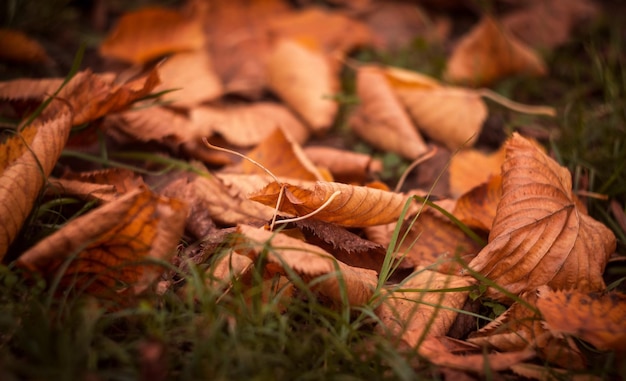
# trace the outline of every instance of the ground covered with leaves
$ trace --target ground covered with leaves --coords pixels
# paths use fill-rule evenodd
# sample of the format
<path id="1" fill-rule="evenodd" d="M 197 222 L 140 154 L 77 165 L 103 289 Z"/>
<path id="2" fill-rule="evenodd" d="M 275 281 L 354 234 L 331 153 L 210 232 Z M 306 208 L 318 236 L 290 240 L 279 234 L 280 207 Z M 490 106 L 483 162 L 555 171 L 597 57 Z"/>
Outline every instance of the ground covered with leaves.
<path id="1" fill-rule="evenodd" d="M 0 379 L 164 380 L 169 379 L 379 379 L 402 380 L 425 379 L 617 379 L 626 377 L 626 71 L 626 31 L 619 16 L 625 9 L 619 2 L 565 1 L 299 1 L 265 0 L 152 2 L 52 1 L 45 3 L 9 0 L 3 11 L 0 45 Z"/>

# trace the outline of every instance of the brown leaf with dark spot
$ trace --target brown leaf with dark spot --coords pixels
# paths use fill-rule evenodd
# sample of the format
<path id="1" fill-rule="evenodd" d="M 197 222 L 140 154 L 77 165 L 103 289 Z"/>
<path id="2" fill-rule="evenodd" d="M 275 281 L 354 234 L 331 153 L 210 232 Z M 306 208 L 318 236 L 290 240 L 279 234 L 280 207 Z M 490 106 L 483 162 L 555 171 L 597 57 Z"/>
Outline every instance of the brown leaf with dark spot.
<path id="1" fill-rule="evenodd" d="M 44 277 L 50 279 L 60 275 L 60 291 L 67 292 L 71 288 L 76 292 L 85 292 L 107 298 L 115 298 L 117 294 L 135 295 L 145 290 L 164 269 L 150 260 L 170 260 L 183 233 L 186 205 L 179 201 L 158 196 L 147 190 L 136 190 L 125 195 L 69 222 L 61 229 L 39 242 L 20 257 L 17 262 L 19 266 L 42 273 Z"/>
<path id="2" fill-rule="evenodd" d="M 502 196 L 489 238 L 489 243 L 468 265 L 515 295 L 546 284 L 555 289 L 566 289 L 575 288 L 581 291 L 595 291 L 604 289 L 603 272 L 609 257 L 616 248 L 615 236 L 607 227 L 587 215 L 578 208 L 576 198 L 572 192 L 571 176 L 568 170 L 560 166 L 529 141 L 515 133 L 506 144 L 506 159 L 502 168 Z M 488 295 L 499 300 L 506 300 L 505 296 L 493 289 L 488 289 Z"/>

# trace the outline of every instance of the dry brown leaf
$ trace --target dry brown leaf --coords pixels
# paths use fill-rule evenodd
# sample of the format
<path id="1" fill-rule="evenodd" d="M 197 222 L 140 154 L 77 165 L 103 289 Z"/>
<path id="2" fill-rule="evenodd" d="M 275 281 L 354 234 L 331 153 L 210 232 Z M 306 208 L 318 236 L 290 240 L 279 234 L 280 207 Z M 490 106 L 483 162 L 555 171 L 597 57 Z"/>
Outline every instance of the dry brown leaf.
<path id="1" fill-rule="evenodd" d="M 276 128 L 276 130 L 252 150 L 245 155 L 260 164 L 276 176 L 312 181 L 319 180 L 325 180 L 323 176 L 320 172 L 306 156 L 301 147 L 295 142 L 290 140 L 280 128 Z M 243 160 L 240 164 L 240 168 L 243 173 L 254 174 L 262 174 L 266 173 L 263 169 L 247 160 Z"/>
<path id="2" fill-rule="evenodd" d="M 306 42 L 291 39 L 281 38 L 275 41 L 266 61 L 268 79 L 270 88 L 303 118 L 306 123 L 316 132 L 323 132 L 331 127 L 338 109 L 336 101 L 330 98 L 339 90 L 338 79 L 328 58 L 324 55 L 319 46 L 307 46 Z"/>
<path id="3" fill-rule="evenodd" d="M 400 338 L 411 347 L 419 347 L 426 338 L 444 336 L 454 321 L 458 312 L 452 309 L 461 309 L 469 293 L 469 287 L 476 282 L 474 278 L 444 274 L 422 268 L 417 268 L 406 282 L 389 290 L 381 296 L 381 304 L 376 311 L 382 323 L 383 332 Z M 457 288 L 468 288 L 465 290 L 453 290 Z"/>
<path id="4" fill-rule="evenodd" d="M 390 223 L 398 219 L 408 198 L 401 194 L 365 187 L 353 186 L 339 183 L 319 182 L 305 186 L 299 186 L 284 184 L 285 189 L 279 211 L 297 216 L 304 216 L 318 209 L 329 200 L 336 191 L 340 193 L 326 206 L 313 217 L 323 221 L 335 223 L 342 226 L 360 227 Z M 250 195 L 250 199 L 269 206 L 276 206 L 281 189 L 281 185 L 273 181 L 260 191 Z"/>
<path id="5" fill-rule="evenodd" d="M 373 271 L 349 266 L 336 260 L 333 256 L 316 246 L 311 245 L 281 233 L 275 233 L 245 225 L 238 225 L 238 231 L 245 239 L 243 243 L 237 247 L 239 251 L 255 259 L 262 252 L 267 252 L 267 261 L 283 268 L 286 266 L 290 268 L 307 281 L 318 279 L 313 288 L 323 295 L 338 303 L 342 303 L 341 288 L 345 286 L 349 305 L 354 306 L 365 304 L 372 297 L 374 289 L 377 283 L 377 274 Z M 268 251 L 268 244 L 271 245 Z"/>
<path id="6" fill-rule="evenodd" d="M 0 29 L 0 60 L 5 60 L 26 63 L 43 63 L 51 61 L 44 48 L 38 42 L 27 35 L 17 30 L 7 29 Z"/>
<path id="7" fill-rule="evenodd" d="M 305 153 L 316 166 L 327 169 L 333 176 L 337 182 L 362 184 L 375 173 L 382 171 L 383 167 L 382 163 L 377 159 L 372 158 L 370 155 L 344 150 L 323 146 L 311 146 L 303 148 Z"/>
<path id="8" fill-rule="evenodd" d="M 616 245 L 615 236 L 608 228 L 579 210 L 575 197 L 572 193 L 571 176 L 568 170 L 560 166 L 542 152 L 534 144 L 515 133 L 506 144 L 506 159 L 502 168 L 502 198 L 497 208 L 496 216 L 489 238 L 489 243 L 474 259 L 469 266 L 514 294 L 518 294 L 546 284 L 556 289 L 566 289 L 575 288 L 582 291 L 592 291 L 601 290 L 605 287 L 602 275 L 609 256 L 614 252 Z M 507 299 L 504 295 L 490 288 L 488 295 L 499 300 Z"/>
<path id="9" fill-rule="evenodd" d="M 187 226 L 210 223 L 204 222 L 207 218 L 226 225 L 235 225 L 239 223 L 261 225 L 271 219 L 274 212 L 273 208 L 248 200 L 246 196 L 250 190 L 240 188 L 246 185 L 239 176 L 236 181 L 224 182 L 216 176 L 210 175 L 206 176 L 195 176 L 191 180 L 183 179 L 176 180 L 171 183 L 162 191 L 167 196 L 187 200 L 190 205 L 189 214 L 187 218 Z M 246 179 L 259 181 L 257 176 L 246 175 Z M 257 190 L 259 186 L 258 182 L 254 186 Z M 263 180 L 262 185 L 268 182 Z"/>
<path id="10" fill-rule="evenodd" d="M 488 113 L 487 108 L 479 93 L 473 90 L 459 87 L 444 86 L 432 78 L 419 73 L 397 68 L 386 68 L 385 74 L 395 93 L 404 105 L 417 125 L 419 131 L 427 135 L 432 139 L 441 143 L 451 150 L 455 150 L 462 146 L 472 146 L 477 139 Z"/>
<path id="11" fill-rule="evenodd" d="M 499 150 L 489 154 L 473 149 L 469 149 L 461 150 L 453 155 L 450 161 L 449 173 L 450 191 L 453 197 L 458 198 L 465 194 L 475 187 L 487 182 L 492 177 L 500 174 L 501 170 L 501 166 L 505 158 L 505 150 L 503 145 Z"/>
<path id="12" fill-rule="evenodd" d="M 186 2 L 186 9 L 185 13 L 193 15 L 200 20 L 208 36 L 220 36 L 210 40 L 208 45 L 215 68 L 222 80 L 226 92 L 238 94 L 253 99 L 261 98 L 267 83 L 265 65 L 265 56 L 270 48 L 268 32 L 269 21 L 291 11 L 291 6 L 282 0 L 270 0 L 258 1 L 240 0 L 218 1 L 192 0 Z"/>
<path id="13" fill-rule="evenodd" d="M 437 216 L 438 212 L 428 207 L 422 210 L 415 221 L 411 218 L 404 221 L 399 235 L 400 239 L 394 251 L 398 257 L 404 257 L 415 266 L 434 266 L 439 272 L 452 274 L 457 272 L 460 267 L 457 257 L 467 264 L 480 251 L 481 247 L 466 235 L 454 224 Z M 391 240 L 396 224 L 394 223 L 389 225 L 369 227 L 365 230 L 367 236 L 375 242 L 387 247 Z"/>
<path id="14" fill-rule="evenodd" d="M 534 290 L 521 295 L 522 300 L 514 303 L 502 314 L 479 330 L 471 334 L 467 340 L 471 343 L 503 352 L 510 352 L 523 350 L 527 348 L 533 348 L 539 357 L 549 362 L 569 369 L 580 370 L 586 366 L 587 360 L 571 339 L 563 339 L 550 334 L 546 329 L 538 312 L 532 309 L 537 303 L 537 294 Z"/>
<path id="15" fill-rule="evenodd" d="M 47 278 L 55 277 L 59 271 L 63 271 L 61 279 L 61 290 L 65 292 L 71 287 L 77 292 L 83 291 L 103 297 L 114 297 L 116 293 L 138 294 L 147 288 L 164 268 L 148 261 L 153 260 L 168 260 L 174 253 L 183 232 L 186 205 L 179 201 L 158 196 L 147 190 L 136 190 L 71 221 L 62 228 L 38 243 L 22 255 L 18 260 L 18 265 L 41 273 Z"/>
<path id="16" fill-rule="evenodd" d="M 415 159 L 429 150 L 422 138 L 412 123 L 409 117 L 399 102 L 380 68 L 371 66 L 361 66 L 357 72 L 357 93 L 360 98 L 361 103 L 350 119 L 350 125 L 357 135 L 382 150 L 391 151 L 410 159 Z"/>
<path id="17" fill-rule="evenodd" d="M 203 47 L 205 41 L 201 24 L 193 19 L 187 18 L 177 11 L 165 8 L 153 7 L 146 7 L 123 15 L 108 36 L 102 43 L 99 51 L 102 56 L 109 57 L 136 64 L 143 64 L 166 54 L 177 52 L 197 50 Z"/>
<path id="18" fill-rule="evenodd" d="M 559 291 L 553 291 L 548 286 L 540 287 L 537 305 L 546 323 L 547 328 L 555 335 L 572 335 L 590 343 L 600 350 L 614 350 L 626 352 L 626 295 L 618 292 L 600 293 L 587 293 L 575 290 Z"/>
<path id="19" fill-rule="evenodd" d="M 215 261 L 205 272 L 206 277 L 205 281 L 211 288 L 221 288 L 226 286 L 232 284 L 233 279 L 236 279 L 243 275 L 246 271 L 252 267 L 253 261 L 248 257 L 233 251 L 232 250 Z"/>
<path id="20" fill-rule="evenodd" d="M 441 340 L 435 337 L 429 337 L 421 343 L 418 349 L 418 353 L 435 365 L 448 367 L 473 372 L 481 375 L 490 374 L 494 371 L 501 371 L 509 369 L 513 365 L 521 363 L 526 360 L 531 359 L 535 355 L 534 351 L 527 349 L 519 351 L 506 353 L 499 353 L 460 355 L 451 354 L 445 345 L 441 344 Z"/>
<path id="21" fill-rule="evenodd" d="M 301 144 L 308 139 L 310 133 L 308 129 L 291 111 L 281 104 L 268 102 L 256 102 L 249 105 L 241 105 L 218 108 L 214 107 L 199 107 L 191 110 L 191 116 L 197 131 L 202 132 L 204 136 L 214 133 L 220 134 L 227 142 L 240 147 L 250 147 L 258 144 L 269 136 L 277 127 L 282 129 L 288 136 L 296 142 Z"/>
<path id="22" fill-rule="evenodd" d="M 215 72 L 212 66 L 211 60 L 207 52 L 201 50 L 199 51 L 178 53 L 168 57 L 166 61 L 160 64 L 158 68 L 161 80 L 161 84 L 154 89 L 155 92 L 168 91 L 172 91 L 160 97 L 164 102 L 171 102 L 174 106 L 188 107 L 192 107 L 204 102 L 213 100 L 219 98 L 223 92 L 221 81 Z"/>
<path id="23" fill-rule="evenodd" d="M 572 29 L 586 19 L 591 19 L 599 13 L 597 5 L 587 0 L 545 0 L 529 2 L 528 6 L 513 12 L 509 13 L 502 18 L 502 24 L 512 33 L 527 44 L 536 48 L 551 49 L 563 44 L 569 40 Z"/>
<path id="24" fill-rule="evenodd" d="M 490 16 L 484 16 L 482 20 L 466 35 L 460 40 L 449 59 L 444 77 L 450 82 L 470 84 L 474 86 L 488 85 L 498 80 L 509 76 L 522 74 L 533 76 L 544 76 L 547 72 L 546 65 L 536 53 L 509 33 Z"/>
<path id="25" fill-rule="evenodd" d="M 53 101 L 43 113 L 31 124 L 19 130 L 4 140 L 0 146 L 0 222 L 0 259 L 5 255 L 9 246 L 19 231 L 24 221 L 30 212 L 41 188 L 54 167 L 64 147 L 70 132 L 72 115 L 69 108 L 63 102 Z"/>
<path id="26" fill-rule="evenodd" d="M 111 185 L 115 187 L 115 191 L 119 194 L 123 194 L 141 187 L 145 185 L 143 178 L 131 170 L 118 168 L 112 168 L 108 169 L 87 172 L 69 173 L 63 175 L 63 179 L 70 180 L 77 180 L 82 182 L 106 185 Z"/>
<path id="27" fill-rule="evenodd" d="M 104 202 L 112 201 L 118 197 L 119 195 L 114 185 L 102 184 L 98 184 L 75 180 L 61 179 L 49 179 L 49 185 L 46 189 L 46 195 L 54 197 L 64 196 L 73 196 L 85 200 L 94 200 Z"/>
<path id="28" fill-rule="evenodd" d="M 499 175 L 491 178 L 488 182 L 474 188 L 460 197 L 457 201 L 452 214 L 470 228 L 477 228 L 484 231 L 490 231 L 495 218 L 498 204 L 502 195 L 502 179 Z"/>
<path id="29" fill-rule="evenodd" d="M 373 44 L 373 35 L 367 26 L 340 13 L 327 11 L 316 7 L 310 7 L 303 10 L 272 19 L 270 23 L 270 33 L 296 40 L 313 41 L 326 54 L 340 59 L 345 57 L 348 52 L 357 47 L 367 46 Z M 320 25 L 325 26 L 320 29 Z"/>

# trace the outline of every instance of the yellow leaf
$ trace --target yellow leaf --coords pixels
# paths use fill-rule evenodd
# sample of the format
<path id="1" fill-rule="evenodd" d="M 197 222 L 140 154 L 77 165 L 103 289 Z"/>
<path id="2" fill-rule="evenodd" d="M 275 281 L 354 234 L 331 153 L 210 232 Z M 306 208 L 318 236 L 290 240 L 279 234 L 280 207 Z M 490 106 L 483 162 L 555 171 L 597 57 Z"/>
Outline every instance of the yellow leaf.
<path id="1" fill-rule="evenodd" d="M 571 176 L 568 170 L 560 166 L 529 141 L 515 133 L 506 145 L 506 159 L 502 168 L 502 198 L 497 208 L 496 216 L 489 238 L 489 243 L 468 265 L 514 294 L 518 294 L 546 284 L 556 289 L 575 288 L 582 291 L 602 290 L 605 286 L 602 275 L 609 256 L 615 250 L 616 244 L 615 236 L 607 227 L 587 215 L 577 207 L 576 198 L 572 193 Z M 490 288 L 487 294 L 500 300 L 507 300 L 505 296 Z"/>

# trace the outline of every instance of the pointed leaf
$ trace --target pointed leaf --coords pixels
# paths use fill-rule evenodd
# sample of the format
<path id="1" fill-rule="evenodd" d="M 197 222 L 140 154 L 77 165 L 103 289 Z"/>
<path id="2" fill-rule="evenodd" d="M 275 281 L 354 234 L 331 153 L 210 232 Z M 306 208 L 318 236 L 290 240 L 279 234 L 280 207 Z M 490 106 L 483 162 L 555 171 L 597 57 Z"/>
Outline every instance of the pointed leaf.
<path id="1" fill-rule="evenodd" d="M 582 291 L 602 290 L 605 286 L 602 275 L 609 256 L 616 248 L 615 236 L 609 229 L 580 210 L 572 193 L 571 176 L 567 169 L 560 166 L 520 135 L 515 134 L 506 146 L 506 158 L 502 170 L 502 198 L 497 208 L 496 217 L 489 238 L 489 243 L 474 259 L 469 266 L 516 295 L 545 284 L 557 289 L 575 288 Z M 493 289 L 487 294 L 500 300 L 507 298 Z"/>

